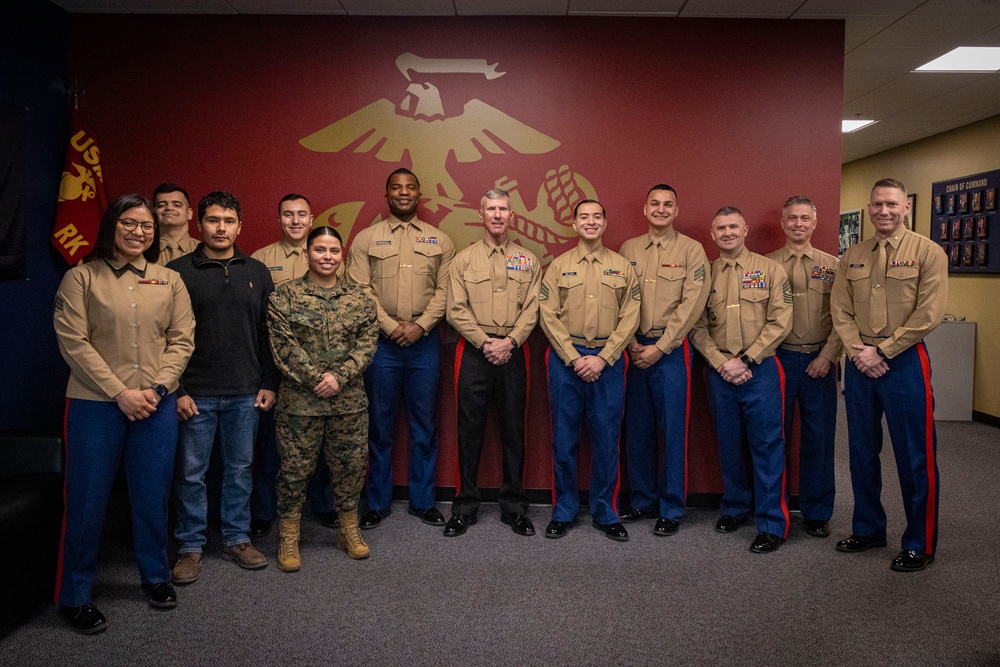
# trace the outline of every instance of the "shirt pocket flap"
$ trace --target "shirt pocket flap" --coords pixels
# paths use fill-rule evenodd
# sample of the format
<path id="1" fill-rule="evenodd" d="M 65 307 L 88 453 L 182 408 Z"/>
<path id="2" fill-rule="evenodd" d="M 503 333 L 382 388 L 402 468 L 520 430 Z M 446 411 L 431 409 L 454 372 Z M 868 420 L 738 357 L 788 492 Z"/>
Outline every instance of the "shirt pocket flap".
<path id="1" fill-rule="evenodd" d="M 888 267 L 886 271 L 887 278 L 892 278 L 900 280 L 904 280 L 917 279 L 919 276 L 919 266 L 898 266 L 896 267 Z"/>
<path id="2" fill-rule="evenodd" d="M 769 291 L 764 288 L 747 288 L 741 290 L 740 296 L 741 300 L 756 303 L 764 300 L 769 297 Z"/>

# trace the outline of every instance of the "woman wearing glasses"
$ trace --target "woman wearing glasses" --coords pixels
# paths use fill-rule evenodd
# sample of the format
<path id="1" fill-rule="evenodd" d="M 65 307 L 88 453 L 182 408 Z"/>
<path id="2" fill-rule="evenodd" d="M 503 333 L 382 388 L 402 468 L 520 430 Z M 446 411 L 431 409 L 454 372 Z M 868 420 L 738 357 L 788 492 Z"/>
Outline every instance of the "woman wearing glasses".
<path id="1" fill-rule="evenodd" d="M 89 635 L 106 629 L 108 622 L 91 600 L 104 515 L 113 481 L 122 459 L 131 503 L 134 547 L 144 594 L 152 607 L 167 609 L 177 606 L 167 559 L 167 505 L 178 433 L 175 389 L 194 347 L 194 320 L 188 294 L 176 271 L 154 264 L 159 254 L 159 233 L 150 201 L 135 193 L 114 200 L 102 216 L 94 252 L 95 260 L 66 272 L 55 298 L 54 323 L 60 349 L 71 371 L 67 389 L 65 513 L 61 571 L 56 594 L 63 615 L 75 631 Z"/>

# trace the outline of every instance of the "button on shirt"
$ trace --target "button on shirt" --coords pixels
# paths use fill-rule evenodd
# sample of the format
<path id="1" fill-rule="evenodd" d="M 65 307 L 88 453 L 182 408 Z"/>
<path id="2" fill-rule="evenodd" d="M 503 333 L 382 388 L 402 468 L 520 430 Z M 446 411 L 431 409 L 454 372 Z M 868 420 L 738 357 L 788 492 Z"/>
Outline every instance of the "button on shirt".
<path id="1" fill-rule="evenodd" d="M 708 260 L 701 244 L 671 229 L 664 237 L 658 238 L 648 233 L 624 242 L 619 253 L 630 261 L 639 281 L 641 299 L 638 335 L 646 335 L 654 331 L 658 339 L 655 345 L 663 354 L 669 354 L 681 344 L 702 313 L 708 296 L 709 284 L 707 280 Z"/>
<path id="2" fill-rule="evenodd" d="M 540 323 L 553 349 L 567 366 L 580 355 L 573 346 L 574 340 L 579 343 L 585 340 L 596 347 L 604 346 L 599 354 L 610 366 L 616 362 L 638 327 L 640 304 L 638 280 L 628 260 L 602 246 L 589 254 L 580 245 L 554 259 L 544 274 L 539 299 Z"/>
<path id="3" fill-rule="evenodd" d="M 886 247 L 885 285 L 877 288 L 885 290 L 887 326 L 879 332 L 874 331 L 870 323 L 870 305 L 875 259 L 879 253 L 875 238 L 867 239 L 848 248 L 840 260 L 831 297 L 831 309 L 833 324 L 849 356 L 854 356 L 858 351 L 851 345 L 871 343 L 871 337 L 885 338 L 878 346 L 887 357 L 892 358 L 921 340 L 940 323 L 945 311 L 948 295 L 947 257 L 940 247 L 929 239 L 900 226 L 888 240 Z M 863 341 L 861 336 L 870 337 L 868 341 Z"/>
<path id="4" fill-rule="evenodd" d="M 124 389 L 144 389 L 159 383 L 174 391 L 193 351 L 195 322 L 188 293 L 179 275 L 171 269 L 147 262 L 141 255 L 132 262 L 133 271 L 98 260 L 73 268 L 65 274 L 56 295 L 54 313 L 54 324 L 61 352 L 71 370 L 66 396 L 71 398 L 109 402 Z"/>
<path id="5" fill-rule="evenodd" d="M 819 355 L 834 363 L 838 363 L 841 352 L 840 338 L 833 329 L 830 311 L 830 300 L 838 259 L 809 245 L 801 254 L 801 260 L 795 250 L 787 245 L 765 256 L 781 264 L 787 275 L 792 286 L 793 308 L 793 328 L 783 342 L 795 345 L 813 345 L 826 341 Z M 794 323 L 801 317 L 809 323 L 804 333 L 795 330 Z M 800 280 L 804 287 L 797 288 Z M 804 311 L 803 316 L 799 314 L 800 309 Z"/>
<path id="6" fill-rule="evenodd" d="M 415 218 L 409 222 L 403 222 L 391 215 L 388 220 L 378 222 L 358 233 L 351 245 L 347 270 L 347 279 L 361 287 L 376 302 L 380 329 L 388 336 L 399 326 L 396 318 L 415 322 L 427 333 L 445 316 L 449 268 L 455 254 L 452 242 L 441 230 Z"/>
<path id="7" fill-rule="evenodd" d="M 199 242 L 192 238 L 186 231 L 179 241 L 169 241 L 161 236 L 160 243 L 160 254 L 156 264 L 164 266 L 171 261 L 190 253 L 197 247 Z"/>
<path id="8" fill-rule="evenodd" d="M 541 270 L 536 257 L 532 252 L 508 240 L 499 246 L 485 238 L 456 254 L 450 268 L 447 319 L 458 332 L 479 349 L 491 334 L 510 335 L 519 346 L 527 339 L 538 320 L 538 298 L 541 280 Z"/>
<path id="9" fill-rule="evenodd" d="M 773 354 L 792 327 L 792 289 L 781 264 L 744 248 L 731 266 L 721 257 L 712 264 L 711 288 L 706 307 L 691 333 L 692 342 L 712 366 L 716 369 L 728 360 L 745 353 L 758 363 Z M 742 349 L 729 349 L 727 325 L 732 317 L 739 318 L 739 332 L 742 338 Z M 738 295 L 729 294 L 735 284 Z"/>
<path id="10" fill-rule="evenodd" d="M 267 266 L 276 288 L 288 281 L 303 276 L 308 270 L 305 245 L 295 246 L 283 239 L 259 249 L 252 254 L 252 258 L 262 262 Z M 342 272 L 338 272 L 339 277 Z"/>

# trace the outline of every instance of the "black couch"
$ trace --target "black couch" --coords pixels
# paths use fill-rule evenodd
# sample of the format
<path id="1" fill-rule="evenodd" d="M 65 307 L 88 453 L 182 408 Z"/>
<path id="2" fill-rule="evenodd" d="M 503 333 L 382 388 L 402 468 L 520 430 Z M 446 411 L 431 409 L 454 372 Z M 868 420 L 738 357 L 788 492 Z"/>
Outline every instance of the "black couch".
<path id="1" fill-rule="evenodd" d="M 29 437 L 0 435 L 0 593 L 0 637 L 4 636 L 38 612 L 52 604 L 62 523 L 64 451 L 62 439 L 57 437 Z"/>

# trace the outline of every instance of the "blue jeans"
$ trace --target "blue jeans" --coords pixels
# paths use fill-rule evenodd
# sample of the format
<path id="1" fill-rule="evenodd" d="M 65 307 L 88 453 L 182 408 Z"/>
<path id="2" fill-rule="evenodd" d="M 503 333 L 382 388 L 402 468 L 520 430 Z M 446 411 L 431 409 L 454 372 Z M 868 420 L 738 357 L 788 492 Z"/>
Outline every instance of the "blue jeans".
<path id="1" fill-rule="evenodd" d="M 180 544 L 179 553 L 200 553 L 206 541 L 207 515 L 207 496 L 205 479 L 216 431 L 220 433 L 223 474 L 221 501 L 221 527 L 224 547 L 249 542 L 250 500 L 252 488 L 252 459 L 259 414 L 254 405 L 256 394 L 229 396 L 192 396 L 199 413 L 180 425 L 179 453 L 175 478 L 177 518 L 175 536 Z"/>

